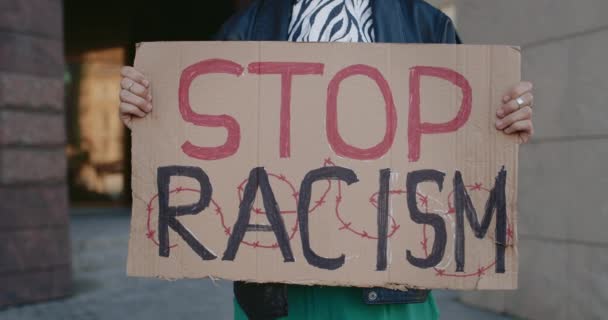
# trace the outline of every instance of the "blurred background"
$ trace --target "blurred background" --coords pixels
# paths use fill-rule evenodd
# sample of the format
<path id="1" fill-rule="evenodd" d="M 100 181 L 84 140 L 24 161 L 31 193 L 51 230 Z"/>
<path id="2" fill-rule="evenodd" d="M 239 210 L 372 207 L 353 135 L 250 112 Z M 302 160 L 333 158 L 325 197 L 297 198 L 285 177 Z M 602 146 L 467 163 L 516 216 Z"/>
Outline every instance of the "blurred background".
<path id="1" fill-rule="evenodd" d="M 157 280 L 127 278 L 125 272 L 129 222 L 130 189 L 129 136 L 117 117 L 120 67 L 132 63 L 135 43 L 142 41 L 207 40 L 230 15 L 250 2 L 245 0 L 120 1 L 34 0 L 0 0 L 0 319 L 230 319 L 232 315 L 231 284 L 226 281 L 191 280 L 170 282 Z M 519 290 L 506 292 L 436 292 L 443 319 L 608 319 L 608 191 L 608 121 L 607 102 L 608 0 L 436 0 L 431 2 L 453 18 L 465 43 L 519 45 L 523 50 L 523 77 L 535 84 L 536 105 L 535 110 L 536 138 L 521 149 L 519 201 L 520 269 Z"/>

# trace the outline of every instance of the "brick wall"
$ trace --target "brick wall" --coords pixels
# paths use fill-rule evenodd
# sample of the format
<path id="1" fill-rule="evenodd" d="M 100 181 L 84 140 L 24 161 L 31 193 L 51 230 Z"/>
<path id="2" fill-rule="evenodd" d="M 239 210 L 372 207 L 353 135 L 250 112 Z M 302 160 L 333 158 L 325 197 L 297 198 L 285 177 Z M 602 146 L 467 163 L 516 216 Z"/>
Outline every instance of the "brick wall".
<path id="1" fill-rule="evenodd" d="M 0 5 L 0 284 L 0 307 L 54 298 L 64 296 L 70 292 L 71 280 L 65 145 L 64 86 L 63 79 L 64 73 L 62 0 L 1 0 Z"/>

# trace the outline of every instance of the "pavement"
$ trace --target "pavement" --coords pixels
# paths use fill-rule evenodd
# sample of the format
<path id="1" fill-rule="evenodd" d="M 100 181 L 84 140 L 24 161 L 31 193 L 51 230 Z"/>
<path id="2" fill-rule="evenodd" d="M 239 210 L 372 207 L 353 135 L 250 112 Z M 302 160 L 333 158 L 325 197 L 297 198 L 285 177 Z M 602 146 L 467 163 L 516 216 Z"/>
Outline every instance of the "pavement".
<path id="1" fill-rule="evenodd" d="M 126 264 L 129 223 L 128 211 L 119 209 L 87 210 L 80 209 L 73 212 L 71 220 L 71 234 L 74 289 L 72 295 L 64 299 L 0 310 L 0 320 L 66 320 L 70 319 L 85 320 L 117 320 L 124 319 L 133 320 L 232 319 L 232 282 L 220 280 L 183 280 L 171 281 L 126 277 Z M 475 309 L 457 302 L 457 293 L 452 291 L 433 291 L 442 314 L 441 319 L 454 320 L 509 320 L 509 317 Z"/>

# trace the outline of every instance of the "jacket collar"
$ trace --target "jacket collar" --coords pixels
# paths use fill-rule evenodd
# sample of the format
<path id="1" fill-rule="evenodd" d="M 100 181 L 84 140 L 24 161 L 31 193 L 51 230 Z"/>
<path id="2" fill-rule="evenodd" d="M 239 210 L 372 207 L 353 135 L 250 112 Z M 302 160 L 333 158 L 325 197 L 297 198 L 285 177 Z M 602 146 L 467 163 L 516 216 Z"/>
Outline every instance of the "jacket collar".
<path id="1" fill-rule="evenodd" d="M 288 30 L 292 14 L 294 0 L 264 0 L 260 4 L 255 20 L 255 24 L 252 31 L 252 40 L 265 41 L 263 40 L 288 41 Z M 372 7 L 372 12 L 374 21 L 375 37 L 376 42 L 399 43 L 407 42 L 406 36 L 404 31 L 406 26 L 403 23 L 403 15 L 402 0 L 370 0 Z"/>
<path id="2" fill-rule="evenodd" d="M 403 16 L 402 0 L 371 0 L 374 29 L 375 31 L 375 42 L 398 43 L 405 43 L 407 39 L 404 31 L 405 27 L 403 24 Z"/>
<path id="3" fill-rule="evenodd" d="M 263 0 L 260 4 L 255 20 L 255 24 L 252 31 L 252 40 L 265 41 L 288 41 L 288 30 L 293 8 L 294 0 Z"/>

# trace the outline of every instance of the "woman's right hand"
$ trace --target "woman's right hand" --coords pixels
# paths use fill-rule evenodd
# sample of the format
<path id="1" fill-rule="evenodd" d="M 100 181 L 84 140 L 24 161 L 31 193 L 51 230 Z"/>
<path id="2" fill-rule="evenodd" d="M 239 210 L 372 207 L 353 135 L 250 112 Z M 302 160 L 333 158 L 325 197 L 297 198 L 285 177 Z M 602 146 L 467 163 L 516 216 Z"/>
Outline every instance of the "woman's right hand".
<path id="1" fill-rule="evenodd" d="M 134 117 L 143 118 L 152 110 L 152 96 L 150 90 L 150 82 L 146 79 L 144 75 L 132 67 L 126 66 L 121 69 L 122 79 L 121 84 L 119 114 L 122 121 L 130 130 L 131 128 L 131 124 Z"/>

